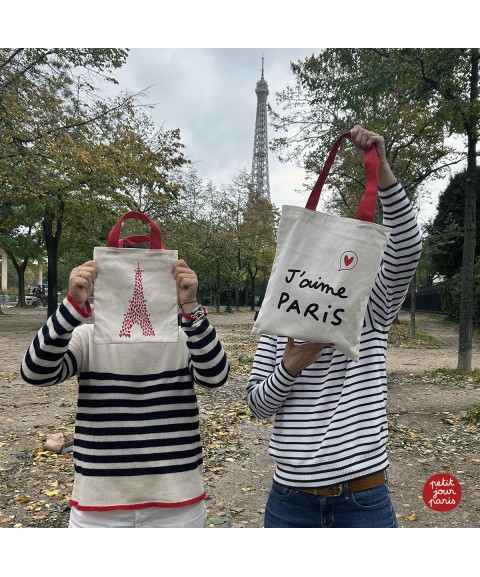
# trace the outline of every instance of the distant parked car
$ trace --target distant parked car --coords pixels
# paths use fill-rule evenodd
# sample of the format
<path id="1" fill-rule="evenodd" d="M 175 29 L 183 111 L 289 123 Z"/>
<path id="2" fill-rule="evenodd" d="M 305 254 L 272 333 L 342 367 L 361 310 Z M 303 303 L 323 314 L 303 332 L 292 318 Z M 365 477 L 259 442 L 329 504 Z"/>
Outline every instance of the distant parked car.
<path id="1" fill-rule="evenodd" d="M 38 306 L 42 306 L 42 300 L 38 295 L 33 293 L 30 293 L 25 295 L 25 301 L 27 306 L 38 307 Z"/>

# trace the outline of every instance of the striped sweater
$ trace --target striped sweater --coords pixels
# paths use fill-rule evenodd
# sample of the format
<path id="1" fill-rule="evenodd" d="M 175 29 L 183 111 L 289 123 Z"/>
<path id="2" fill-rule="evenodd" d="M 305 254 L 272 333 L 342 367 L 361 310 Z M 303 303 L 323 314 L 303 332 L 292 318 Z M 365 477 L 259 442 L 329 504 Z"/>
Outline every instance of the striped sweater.
<path id="1" fill-rule="evenodd" d="M 68 296 L 35 337 L 23 359 L 21 367 L 22 378 L 30 384 L 42 386 L 58 384 L 71 377 L 78 376 L 78 400 L 74 440 L 74 455 L 75 473 L 71 504 L 81 510 L 97 511 L 151 507 L 176 507 L 194 503 L 206 498 L 202 481 L 202 449 L 199 427 L 199 416 L 194 384 L 210 388 L 220 387 L 228 380 L 229 362 L 213 327 L 207 319 L 193 325 L 182 319 L 178 343 L 124 344 L 93 344 L 94 323 L 83 323 L 92 311 L 83 312 Z"/>
<path id="2" fill-rule="evenodd" d="M 372 474 L 388 467 L 387 444 L 388 430 L 386 405 L 387 400 L 386 352 L 389 329 L 403 302 L 421 254 L 421 237 L 414 212 L 401 185 L 397 183 L 384 190 L 378 190 L 383 207 L 383 224 L 392 230 L 367 306 L 361 337 L 359 362 L 353 362 L 333 347 L 325 348 L 318 360 L 294 377 L 281 364 L 287 337 L 261 335 L 246 390 L 246 398 L 249 408 L 256 417 L 264 418 L 275 415 L 274 427 L 269 446 L 269 453 L 276 463 L 274 478 L 277 482 L 291 486 L 325 486 Z"/>

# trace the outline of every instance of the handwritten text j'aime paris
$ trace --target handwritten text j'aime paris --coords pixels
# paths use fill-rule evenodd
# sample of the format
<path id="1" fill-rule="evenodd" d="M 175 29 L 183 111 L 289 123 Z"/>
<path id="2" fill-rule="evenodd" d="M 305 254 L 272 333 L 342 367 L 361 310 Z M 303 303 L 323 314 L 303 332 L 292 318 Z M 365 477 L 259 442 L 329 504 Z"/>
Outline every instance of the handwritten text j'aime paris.
<path id="1" fill-rule="evenodd" d="M 310 303 L 305 306 L 303 312 L 297 299 L 291 299 L 290 294 L 284 290 L 280 296 L 277 307 L 280 311 L 284 307 L 285 312 L 294 312 L 305 317 L 311 316 L 315 320 L 325 323 L 329 320 L 332 325 L 336 326 L 342 323 L 341 313 L 345 312 L 345 308 L 337 308 L 332 311 L 332 305 L 328 305 L 327 310 L 319 311 L 320 305 L 315 302 Z M 285 282 L 289 284 L 294 282 L 298 282 L 298 288 L 314 289 L 326 294 L 332 295 L 341 299 L 347 299 L 346 288 L 342 286 L 336 289 L 323 281 L 321 276 L 316 279 L 311 279 L 305 276 L 307 271 L 299 269 L 288 269 Z M 334 319 L 329 319 L 330 314 Z"/>

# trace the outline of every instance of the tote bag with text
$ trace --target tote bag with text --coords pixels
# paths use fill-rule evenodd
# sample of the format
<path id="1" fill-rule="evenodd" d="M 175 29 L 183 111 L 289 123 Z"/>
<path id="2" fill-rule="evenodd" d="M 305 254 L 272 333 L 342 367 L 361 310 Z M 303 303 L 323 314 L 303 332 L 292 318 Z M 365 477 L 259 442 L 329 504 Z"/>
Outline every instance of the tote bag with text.
<path id="1" fill-rule="evenodd" d="M 366 188 L 355 219 L 334 216 L 316 211 L 321 190 L 342 140 L 351 134 L 347 132 L 341 134 L 334 144 L 320 176 L 308 200 L 305 208 L 288 205 L 283 206 L 279 226 L 276 252 L 265 296 L 252 330 L 256 335 L 267 334 L 285 336 L 304 341 L 330 343 L 352 360 L 358 361 L 361 331 L 369 296 L 381 263 L 390 232 L 387 227 L 373 223 L 377 196 L 377 185 L 379 166 L 378 157 L 374 148 L 365 151 L 364 162 L 367 179 Z"/>

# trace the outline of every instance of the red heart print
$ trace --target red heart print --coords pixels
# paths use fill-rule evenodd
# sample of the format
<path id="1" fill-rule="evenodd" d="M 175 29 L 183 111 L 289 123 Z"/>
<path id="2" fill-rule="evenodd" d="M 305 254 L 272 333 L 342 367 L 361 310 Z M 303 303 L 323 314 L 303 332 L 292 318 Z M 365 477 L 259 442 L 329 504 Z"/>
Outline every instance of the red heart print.
<path id="1" fill-rule="evenodd" d="M 348 255 L 345 255 L 344 258 L 344 262 L 346 267 L 347 267 L 353 262 L 354 258 L 352 255 L 352 257 L 348 257 Z"/>

